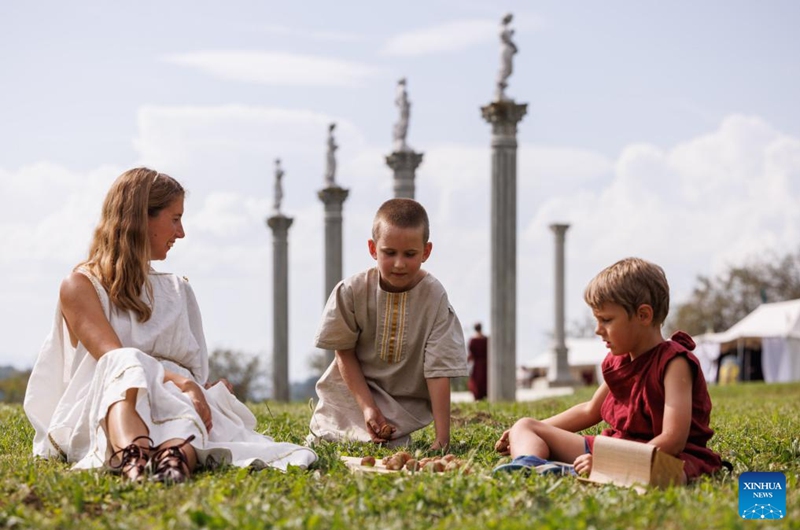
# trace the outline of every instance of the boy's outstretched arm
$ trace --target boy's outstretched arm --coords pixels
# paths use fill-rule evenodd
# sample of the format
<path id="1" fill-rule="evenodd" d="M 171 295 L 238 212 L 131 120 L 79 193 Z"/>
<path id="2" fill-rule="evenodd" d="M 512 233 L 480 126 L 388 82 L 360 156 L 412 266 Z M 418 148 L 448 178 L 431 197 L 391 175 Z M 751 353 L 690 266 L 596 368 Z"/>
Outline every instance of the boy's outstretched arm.
<path id="1" fill-rule="evenodd" d="M 354 348 L 349 350 L 336 350 L 335 354 L 338 367 L 344 381 L 357 403 L 363 414 L 366 428 L 370 435 L 373 442 L 382 443 L 388 441 L 389 436 L 383 437 L 379 434 L 388 423 L 376 404 L 364 377 L 359 361 L 356 357 Z M 395 430 L 394 426 L 390 426 L 392 434 Z"/>
<path id="2" fill-rule="evenodd" d="M 450 379 L 445 377 L 426 379 L 431 401 L 435 432 L 435 441 L 431 448 L 433 450 L 445 449 L 449 446 L 450 438 L 450 406 L 451 402 L 450 385 Z"/>
<path id="3" fill-rule="evenodd" d="M 668 454 L 677 455 L 684 450 L 691 427 L 693 376 L 689 363 L 685 357 L 675 357 L 666 367 L 664 378 L 665 404 L 662 429 L 661 433 L 649 442 Z"/>
<path id="4" fill-rule="evenodd" d="M 595 425 L 601 421 L 601 407 L 610 390 L 604 381 L 599 387 L 589 401 L 580 403 L 560 413 L 541 421 L 550 425 L 572 432 L 577 432 Z"/>

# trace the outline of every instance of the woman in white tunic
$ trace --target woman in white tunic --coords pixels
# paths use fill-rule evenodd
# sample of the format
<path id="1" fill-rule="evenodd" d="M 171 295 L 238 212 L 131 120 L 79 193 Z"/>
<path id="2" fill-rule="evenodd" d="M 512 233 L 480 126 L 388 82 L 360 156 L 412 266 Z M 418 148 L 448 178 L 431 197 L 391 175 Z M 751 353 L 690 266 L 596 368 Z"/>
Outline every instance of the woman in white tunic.
<path id="1" fill-rule="evenodd" d="M 141 480 L 151 473 L 156 481 L 183 482 L 197 465 L 228 463 L 240 466 L 306 467 L 316 460 L 316 454 L 308 448 L 288 443 L 280 443 L 254 431 L 256 420 L 252 413 L 232 395 L 225 381 L 207 385 L 208 359 L 199 309 L 189 282 L 172 274 L 157 273 L 149 266 L 152 261 L 164 259 L 176 240 L 185 237 L 182 223 L 184 188 L 171 177 L 144 167 L 123 172 L 108 192 L 87 260 L 79 265 L 62 283 L 53 329 L 44 344 L 32 372 L 23 407 L 34 428 L 34 455 L 63 458 L 79 469 L 109 466 L 130 480 Z"/>

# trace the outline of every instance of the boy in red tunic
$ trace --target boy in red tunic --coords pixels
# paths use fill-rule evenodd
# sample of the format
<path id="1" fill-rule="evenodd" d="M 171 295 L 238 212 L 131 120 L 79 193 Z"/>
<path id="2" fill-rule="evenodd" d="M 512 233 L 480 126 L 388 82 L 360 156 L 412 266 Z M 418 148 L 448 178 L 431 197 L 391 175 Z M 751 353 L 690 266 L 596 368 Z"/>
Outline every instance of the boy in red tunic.
<path id="1" fill-rule="evenodd" d="M 661 328 L 669 309 L 669 288 L 663 268 L 638 258 L 626 258 L 601 271 L 587 286 L 583 297 L 597 320 L 596 334 L 602 338 L 610 351 L 602 365 L 604 381 L 590 400 L 542 421 L 529 418 L 519 419 L 496 443 L 497 452 L 515 457 L 512 463 L 496 468 L 506 470 L 535 468 L 539 471 L 570 472 L 548 461 L 574 462 L 575 473 L 588 474 L 591 469 L 594 437 L 575 434 L 604 420 L 609 426 L 600 435 L 627 439 L 655 445 L 658 449 L 684 460 L 684 483 L 719 470 L 722 466 L 720 456 L 706 446 L 713 433 L 709 426 L 711 402 L 698 359 L 691 352 L 695 345 L 691 338 L 683 332 L 676 332 L 670 340 L 663 340 Z"/>

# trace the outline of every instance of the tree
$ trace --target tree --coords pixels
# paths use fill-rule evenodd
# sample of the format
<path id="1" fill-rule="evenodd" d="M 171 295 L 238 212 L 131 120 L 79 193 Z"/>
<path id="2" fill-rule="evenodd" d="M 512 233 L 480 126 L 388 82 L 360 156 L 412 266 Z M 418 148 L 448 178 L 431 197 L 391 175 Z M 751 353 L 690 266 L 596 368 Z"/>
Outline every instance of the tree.
<path id="1" fill-rule="evenodd" d="M 32 370 L 19 371 L 12 368 L 5 370 L 4 376 L 0 381 L 0 402 L 13 403 L 22 403 L 24 399 L 28 380 Z"/>
<path id="2" fill-rule="evenodd" d="M 261 359 L 257 356 L 226 349 L 217 349 L 212 352 L 209 358 L 209 381 L 213 382 L 224 377 L 231 383 L 235 395 L 242 401 L 257 401 L 263 399 L 267 388 L 268 371 L 261 364 Z"/>
<path id="3" fill-rule="evenodd" d="M 775 302 L 800 298 L 800 250 L 794 255 L 777 256 L 773 253 L 764 256 L 751 258 L 745 265 L 731 267 L 726 271 L 713 278 L 698 275 L 697 284 L 688 301 L 678 306 L 669 318 L 667 325 L 670 329 L 680 329 L 694 336 L 709 331 L 721 332 L 729 328 L 764 302 Z"/>
<path id="4" fill-rule="evenodd" d="M 567 337 L 576 338 L 592 338 L 596 337 L 595 329 L 597 328 L 597 323 L 592 312 L 590 311 L 585 311 L 580 318 L 573 319 L 567 327 L 566 332 Z"/>

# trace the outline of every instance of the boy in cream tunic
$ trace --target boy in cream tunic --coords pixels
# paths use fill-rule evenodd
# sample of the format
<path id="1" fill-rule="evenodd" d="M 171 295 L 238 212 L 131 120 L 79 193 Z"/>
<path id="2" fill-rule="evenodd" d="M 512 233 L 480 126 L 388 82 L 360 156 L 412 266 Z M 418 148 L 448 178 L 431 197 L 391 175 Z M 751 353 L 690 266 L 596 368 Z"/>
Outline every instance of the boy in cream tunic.
<path id="1" fill-rule="evenodd" d="M 427 213 L 419 203 L 410 199 L 393 199 L 384 203 L 377 212 L 368 248 L 378 266 L 343 280 L 334 289 L 327 302 L 315 340 L 317 347 L 335 351 L 336 357 L 316 385 L 319 401 L 310 423 L 310 440 L 323 439 L 332 441 L 351 440 L 397 445 L 408 444 L 411 433 L 434 422 L 435 440 L 430 449 L 443 449 L 450 443 L 450 378 L 467 376 L 466 348 L 461 325 L 440 282 L 420 267 L 432 251 Z"/>

